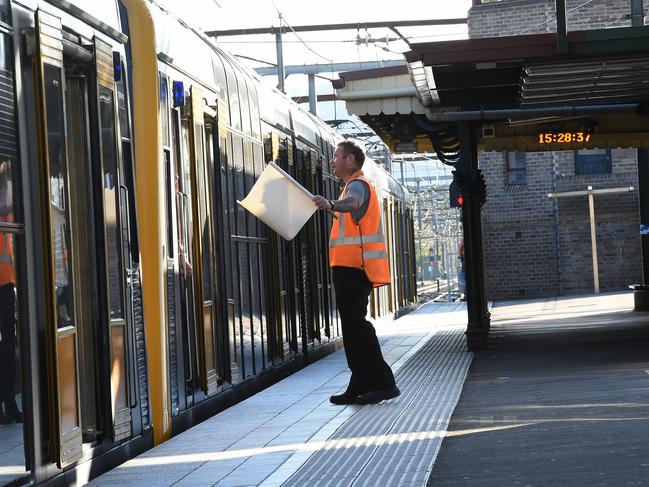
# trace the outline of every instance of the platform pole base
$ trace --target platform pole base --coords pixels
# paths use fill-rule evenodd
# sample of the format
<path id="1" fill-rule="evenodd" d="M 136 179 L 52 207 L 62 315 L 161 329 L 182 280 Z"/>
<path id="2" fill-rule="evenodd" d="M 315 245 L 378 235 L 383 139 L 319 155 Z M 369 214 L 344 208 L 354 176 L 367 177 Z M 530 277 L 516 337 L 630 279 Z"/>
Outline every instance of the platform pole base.
<path id="1" fill-rule="evenodd" d="M 649 311 L 649 286 L 634 286 L 634 311 Z"/>

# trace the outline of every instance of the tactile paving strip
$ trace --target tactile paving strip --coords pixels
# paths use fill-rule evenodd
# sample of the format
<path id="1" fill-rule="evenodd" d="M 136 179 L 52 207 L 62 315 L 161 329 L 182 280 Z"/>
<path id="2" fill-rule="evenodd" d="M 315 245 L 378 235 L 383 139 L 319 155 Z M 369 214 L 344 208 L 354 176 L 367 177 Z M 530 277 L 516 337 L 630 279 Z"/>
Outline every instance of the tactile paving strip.
<path id="1" fill-rule="evenodd" d="M 325 447 L 312 455 L 283 485 L 288 486 L 377 486 L 381 485 L 398 486 L 425 486 L 452 413 L 459 397 L 473 354 L 466 351 L 464 326 L 444 328 L 433 336 L 396 374 L 397 383 L 402 393 L 400 397 L 380 404 L 363 407 L 335 432 L 327 441 Z"/>

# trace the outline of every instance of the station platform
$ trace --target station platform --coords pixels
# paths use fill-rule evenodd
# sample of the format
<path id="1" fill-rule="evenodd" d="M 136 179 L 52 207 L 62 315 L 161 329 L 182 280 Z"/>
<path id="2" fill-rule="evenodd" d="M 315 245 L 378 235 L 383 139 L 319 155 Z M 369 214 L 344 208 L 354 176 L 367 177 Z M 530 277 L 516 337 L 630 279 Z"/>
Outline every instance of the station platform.
<path id="1" fill-rule="evenodd" d="M 649 486 L 649 338 L 649 312 L 634 312 L 633 292 L 611 294 L 494 304 L 488 349 L 476 354 L 429 481 L 428 486 L 496 487 L 511 486 L 552 486 L 573 487 L 596 486 Z"/>
<path id="2" fill-rule="evenodd" d="M 626 293 L 495 303 L 492 312 L 492 327 L 487 349 L 473 354 L 465 350 L 466 307 L 464 303 L 430 303 L 395 321 L 376 324 L 386 360 L 392 365 L 402 396 L 371 406 L 332 406 L 328 396 L 344 390 L 349 377 L 343 350 L 332 354 L 271 387 L 92 481 L 91 486 L 308 486 L 401 486 L 646 485 L 649 463 L 646 441 L 649 429 L 649 314 L 633 312 L 633 293 Z"/>
<path id="3" fill-rule="evenodd" d="M 198 487 L 308 485 L 425 485 L 472 359 L 465 346 L 466 306 L 463 302 L 452 303 L 428 303 L 397 320 L 379 321 L 376 326 L 385 359 L 392 367 L 402 394 L 397 398 L 377 405 L 359 406 L 335 406 L 329 403 L 329 396 L 344 391 L 350 377 L 343 350 L 333 353 L 274 385 L 92 481 L 91 486 Z"/>

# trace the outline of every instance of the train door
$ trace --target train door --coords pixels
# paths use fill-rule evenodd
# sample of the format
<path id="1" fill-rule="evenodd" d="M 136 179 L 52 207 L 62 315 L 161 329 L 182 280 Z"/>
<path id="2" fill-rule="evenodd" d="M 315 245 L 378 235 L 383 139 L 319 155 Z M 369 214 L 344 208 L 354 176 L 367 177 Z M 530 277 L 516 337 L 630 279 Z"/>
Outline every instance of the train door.
<path id="1" fill-rule="evenodd" d="M 327 312 L 329 305 L 327 293 L 328 287 L 327 274 L 326 270 L 327 264 L 326 253 L 328 241 L 328 235 L 325 224 L 326 218 L 330 218 L 325 212 L 317 212 L 312 222 L 314 238 L 314 259 L 313 266 L 314 281 L 313 285 L 315 293 L 314 301 L 317 305 L 316 322 L 314 326 L 317 331 L 317 336 L 320 341 L 324 340 L 329 334 L 329 325 Z M 322 156 L 320 151 L 310 150 L 311 165 L 312 193 L 315 194 L 325 195 L 322 165 Z"/>
<path id="2" fill-rule="evenodd" d="M 287 248 L 290 244 L 277 235 L 271 235 L 270 240 L 270 254 L 269 261 L 270 271 L 268 275 L 269 285 L 272 295 L 270 296 L 272 315 L 269 325 L 269 361 L 278 359 L 282 361 L 291 358 L 297 349 L 294 315 L 291 311 L 292 296 L 291 287 L 291 269 L 290 260 L 287 253 Z M 265 163 L 273 161 L 282 167 L 287 167 L 284 155 L 286 150 L 280 150 L 280 142 L 279 133 L 273 130 L 264 135 L 264 141 Z"/>
<path id="3" fill-rule="evenodd" d="M 179 109 L 175 109 L 172 115 L 172 144 L 175 149 L 175 156 L 172 162 L 170 182 L 175 199 L 173 225 L 175 229 L 173 255 L 177 267 L 176 276 L 176 332 L 181 359 L 178 364 L 181 383 L 178 390 L 182 396 L 181 409 L 191 406 L 194 402 L 194 392 L 198 367 L 196 353 L 196 309 L 195 305 L 196 293 L 194 274 L 195 261 L 193 196 L 190 130 L 190 120 Z"/>
<path id="4" fill-rule="evenodd" d="M 38 12 L 37 17 L 39 48 L 39 82 L 41 105 L 38 110 L 43 115 L 39 125 L 42 129 L 41 138 L 46 144 L 41 154 L 42 162 L 40 168 L 47 199 L 44 215 L 46 222 L 44 249 L 49 250 L 44 271 L 49 287 L 48 303 L 49 313 L 48 333 L 51 370 L 50 379 L 51 403 L 55 405 L 55 414 L 51 419 L 54 426 L 54 441 L 57 446 L 57 461 L 60 467 L 82 457 L 82 428 L 79 402 L 78 371 L 78 315 L 75 308 L 73 265 L 77 259 L 72 247 L 71 218 L 69 199 L 68 163 L 66 150 L 63 85 L 64 81 L 62 36 L 60 19 Z"/>
<path id="5" fill-rule="evenodd" d="M 204 169 L 204 176 L 205 184 L 210 190 L 205 202 L 206 212 L 211 215 L 207 222 L 210 227 L 209 240 L 204 240 L 203 247 L 209 249 L 210 280 L 212 297 L 212 345 L 215 354 L 214 363 L 217 384 L 221 385 L 228 379 L 227 352 L 228 331 L 227 326 L 228 320 L 227 309 L 225 259 L 225 239 L 223 235 L 223 213 L 221 209 L 223 198 L 220 177 L 220 158 L 225 157 L 225 148 L 220 145 L 224 143 L 225 121 L 224 109 L 218 101 L 214 111 L 204 106 L 205 116 L 205 151 L 206 163 Z"/>
<path id="6" fill-rule="evenodd" d="M 212 130 L 206 131 L 205 110 L 214 119 L 216 114 L 205 105 L 202 92 L 193 85 L 191 92 L 191 137 L 193 157 L 192 183 L 196 197 L 193 209 L 195 215 L 194 224 L 194 252 L 198 259 L 195 269 L 197 324 L 197 336 L 199 360 L 199 382 L 204 393 L 208 395 L 215 393 L 218 384 L 217 361 L 217 349 L 215 327 L 217 316 L 215 302 L 215 284 L 214 275 L 215 265 L 211 197 L 213 186 L 211 182 L 213 151 L 212 138 L 205 135 Z"/>
<path id="7" fill-rule="evenodd" d="M 169 172 L 174 194 L 173 219 L 170 226 L 176 234 L 172 238 L 172 253 L 178 269 L 176 273 L 174 330 L 173 338 L 178 348 L 173 350 L 172 382 L 182 382 L 182 386 L 172 385 L 172 402 L 177 402 L 174 391 L 184 388 L 184 394 L 177 407 L 181 409 L 187 408 L 216 392 L 223 376 L 219 337 L 217 330 L 218 316 L 216 303 L 216 260 L 214 238 L 212 197 L 213 191 L 212 179 L 214 158 L 213 128 L 216 113 L 205 105 L 202 92 L 197 87 L 191 86 L 189 104 L 180 110 L 173 110 L 172 144 L 176 149 L 174 160 L 170 165 Z"/>
<path id="8" fill-rule="evenodd" d="M 298 280 L 296 288 L 299 322 L 302 335 L 302 341 L 303 351 L 312 348 L 319 337 L 319 330 L 316 325 L 317 315 L 317 304 L 313 258 L 315 250 L 314 222 L 310 220 L 294 239 L 296 250 L 298 266 Z M 310 151 L 308 147 L 296 140 L 295 149 L 295 155 L 294 176 L 296 180 L 310 191 L 313 191 L 312 181 Z"/>
<path id="9" fill-rule="evenodd" d="M 289 341 L 291 349 L 294 353 L 298 353 L 303 350 L 303 339 L 302 322 L 301 318 L 303 314 L 301 286 L 300 255 L 299 233 L 291 242 L 282 241 L 283 250 L 285 257 L 284 264 L 284 273 L 286 277 L 286 287 L 288 291 L 288 302 L 289 324 L 290 336 Z M 290 137 L 286 137 L 280 140 L 279 147 L 279 159 L 280 167 L 293 177 L 296 178 L 296 168 L 294 162 L 294 150 L 293 141 Z"/>
<path id="10" fill-rule="evenodd" d="M 129 333 L 128 318 L 132 316 L 132 306 L 130 292 L 127 288 L 133 268 L 129 249 L 130 241 L 127 210 L 128 190 L 124 182 L 124 170 L 121 157 L 117 119 L 117 91 L 114 75 L 112 47 L 95 37 L 96 105 L 99 137 L 97 141 L 102 189 L 101 193 L 102 199 L 100 206 L 103 210 L 100 219 L 103 223 L 99 236 L 104 243 L 102 250 L 106 274 L 100 285 L 100 302 L 105 299 L 107 304 L 104 308 L 108 318 L 108 341 L 110 349 L 107 355 L 110 374 L 110 393 L 112 432 L 113 440 L 118 441 L 131 436 L 131 404 L 133 400 L 126 373 L 132 368 L 129 350 Z"/>
<path id="11" fill-rule="evenodd" d="M 87 276 L 91 275 L 92 263 L 95 258 L 95 250 L 91 239 L 84 236 L 94 234 L 93 207 L 87 203 L 92 199 L 88 131 L 88 103 L 87 90 L 89 81 L 85 68 L 66 64 L 65 80 L 66 136 L 68 142 L 67 163 L 69 186 L 77 189 L 68 193 L 69 213 L 67 222 L 70 226 L 69 241 L 73 254 L 68 249 L 64 249 L 66 260 L 70 260 L 72 275 L 72 283 L 88 282 Z M 80 414 L 83 436 L 89 441 L 98 438 L 101 431 L 97 400 L 98 386 L 96 382 L 97 370 L 94 358 L 96 337 L 92 327 L 95 286 L 89 285 L 70 286 L 67 291 L 61 277 L 66 274 L 60 272 L 57 281 L 57 307 L 73 298 L 75 319 L 78 326 L 78 343 L 79 363 L 84 364 L 79 371 Z M 70 290 L 70 296 L 65 294 Z"/>
<path id="12" fill-rule="evenodd" d="M 48 327 L 50 387 L 53 412 L 51 420 L 56 447 L 56 459 L 60 467 L 82 458 L 82 441 L 94 442 L 102 436 L 118 441 L 131 435 L 131 401 L 127 381 L 127 371 L 130 366 L 127 345 L 127 317 L 130 313 L 126 290 L 126 275 L 129 265 L 125 249 L 128 244 L 120 191 L 122 187 L 116 118 L 116 103 L 112 48 L 96 38 L 93 52 L 80 46 L 70 54 L 63 55 L 61 23 L 59 19 L 39 11 L 37 15 L 37 71 L 39 127 L 41 135 L 41 176 L 46 199 L 44 210 L 44 236 L 47 250 L 45 275 L 51 291 L 48 297 L 50 323 Z"/>

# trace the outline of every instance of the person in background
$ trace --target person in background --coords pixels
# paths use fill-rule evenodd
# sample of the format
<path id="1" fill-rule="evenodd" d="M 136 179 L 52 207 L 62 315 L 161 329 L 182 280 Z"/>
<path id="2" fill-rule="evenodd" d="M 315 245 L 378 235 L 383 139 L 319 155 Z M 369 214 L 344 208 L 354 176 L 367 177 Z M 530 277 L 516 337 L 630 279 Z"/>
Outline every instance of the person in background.
<path id="1" fill-rule="evenodd" d="M 15 349 L 17 345 L 16 332 L 16 279 L 13 242 L 10 234 L 0 232 L 0 368 L 2 372 L 0 382 L 0 401 L 2 408 L 0 412 L 0 424 L 7 424 L 14 421 L 20 423 L 23 419 L 22 413 L 18 408 L 15 398 Z M 3 160 L 0 164 L 0 222 L 13 222 L 12 197 L 10 183 L 10 163 Z"/>
<path id="2" fill-rule="evenodd" d="M 366 318 L 369 296 L 372 288 L 390 284 L 389 262 L 381 220 L 381 208 L 373 185 L 363 176 L 362 167 L 365 157 L 362 148 L 350 141 L 345 141 L 337 145 L 332 161 L 333 173 L 345 183 L 340 199 L 331 201 L 320 195 L 314 196 L 313 200 L 319 209 L 337 211 L 337 217 L 334 221 L 329 242 L 329 257 L 337 303 L 342 325 L 343 343 L 349 369 L 352 374 L 345 393 L 330 396 L 330 402 L 337 405 L 354 404 L 374 404 L 400 395 L 392 370 L 384 360 L 374 327 Z"/>

